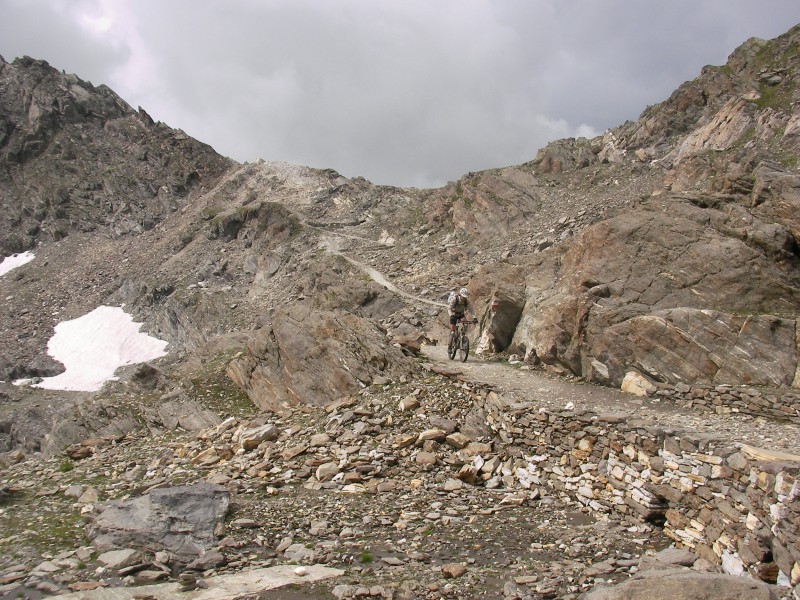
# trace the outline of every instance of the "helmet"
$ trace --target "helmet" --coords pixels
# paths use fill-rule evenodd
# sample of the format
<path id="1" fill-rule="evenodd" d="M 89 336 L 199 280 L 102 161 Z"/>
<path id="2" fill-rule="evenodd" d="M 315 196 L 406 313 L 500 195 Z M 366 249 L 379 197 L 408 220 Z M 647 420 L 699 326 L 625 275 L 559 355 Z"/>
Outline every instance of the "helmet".
<path id="1" fill-rule="evenodd" d="M 468 296 L 468 292 L 467 288 L 463 287 L 459 289 L 459 295 L 466 298 Z"/>

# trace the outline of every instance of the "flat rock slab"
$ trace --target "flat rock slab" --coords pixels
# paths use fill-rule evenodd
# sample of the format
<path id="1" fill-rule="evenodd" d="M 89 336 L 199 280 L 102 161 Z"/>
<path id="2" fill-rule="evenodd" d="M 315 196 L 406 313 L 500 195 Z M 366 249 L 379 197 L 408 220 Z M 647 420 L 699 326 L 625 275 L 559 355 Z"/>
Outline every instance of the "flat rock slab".
<path id="1" fill-rule="evenodd" d="M 769 585 L 763 582 L 745 577 L 679 571 L 673 572 L 646 574 L 641 578 L 636 578 L 614 586 L 595 588 L 585 595 L 585 600 L 763 600 L 778 600 L 777 596 Z"/>
<path id="2" fill-rule="evenodd" d="M 291 585 L 300 585 L 340 576 L 345 572 L 341 570 L 318 565 L 302 567 L 306 573 L 301 576 L 295 573 L 297 565 L 282 565 L 203 579 L 209 587 L 186 592 L 180 591 L 180 584 L 174 582 L 144 586 L 103 588 L 67 594 L 58 597 L 63 600 L 133 600 L 137 598 L 150 597 L 156 600 L 233 600 L 245 597 L 251 597 L 265 591 Z"/>

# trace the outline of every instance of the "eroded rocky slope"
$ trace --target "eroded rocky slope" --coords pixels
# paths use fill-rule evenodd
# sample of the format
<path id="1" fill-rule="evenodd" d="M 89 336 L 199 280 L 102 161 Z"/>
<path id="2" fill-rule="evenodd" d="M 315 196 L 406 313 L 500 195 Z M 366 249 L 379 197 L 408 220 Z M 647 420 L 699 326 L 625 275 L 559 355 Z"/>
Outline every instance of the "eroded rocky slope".
<path id="1" fill-rule="evenodd" d="M 534 163 L 542 172 L 576 174 L 602 164 L 635 165 L 659 174 L 663 181 L 641 202 L 585 230 L 574 242 L 562 244 L 516 274 L 515 287 L 525 289 L 524 309 L 512 343 L 530 359 L 562 366 L 589 379 L 619 385 L 631 369 L 658 382 L 746 383 L 783 386 L 798 386 L 798 308 L 800 304 L 800 248 L 797 241 L 800 210 L 798 80 L 798 36 L 797 27 L 776 41 L 751 40 L 738 49 L 724 67 L 706 67 L 700 77 L 681 86 L 670 99 L 645 111 L 636 123 L 628 123 L 596 140 L 558 142 L 541 151 Z"/>
<path id="2" fill-rule="evenodd" d="M 463 597 L 482 588 L 492 597 L 576 597 L 604 576 L 618 582 L 640 568 L 638 553 L 666 543 L 659 525 L 645 525 L 631 512 L 612 512 L 610 533 L 604 534 L 590 502 L 624 493 L 625 476 L 641 478 L 658 512 L 688 494 L 688 510 L 673 515 L 675 530 L 708 524 L 723 539 L 698 541 L 708 569 L 727 552 L 764 581 L 795 583 L 797 559 L 790 528 L 768 543 L 745 531 L 745 522 L 721 523 L 704 503 L 736 490 L 735 511 L 746 510 L 747 484 L 771 470 L 796 476 L 796 466 L 718 465 L 715 486 L 679 483 L 676 493 L 632 451 L 617 483 L 605 455 L 598 464 L 582 454 L 596 427 L 590 422 L 615 407 L 611 389 L 574 394 L 599 399 L 582 432 L 567 433 L 548 482 L 521 485 L 514 460 L 544 455 L 543 441 L 522 448 L 501 424 L 568 404 L 542 381 L 528 384 L 553 393 L 520 418 L 513 390 L 500 414 L 487 414 L 487 390 L 478 382 L 431 376 L 418 359 L 420 345 L 441 342 L 446 334 L 444 301 L 451 287 L 467 285 L 481 321 L 472 342 L 476 350 L 578 381 L 637 390 L 656 403 L 678 397 L 677 408 L 706 435 L 717 426 L 729 443 L 747 441 L 796 452 L 798 364 L 800 292 L 800 115 L 798 111 L 799 27 L 773 41 L 749 40 L 721 67 L 708 67 L 661 104 L 597 139 L 555 141 L 527 164 L 473 173 L 436 190 L 397 189 L 323 170 L 263 161 L 240 165 L 129 106 L 111 91 L 27 58 L 0 64 L 1 251 L 4 255 L 30 249 L 35 259 L 0 278 L 0 442 L 5 453 L 2 489 L 14 530 L 2 543 L 17 545 L 42 515 L 13 521 L 16 506 L 32 504 L 39 488 L 73 521 L 53 523 L 53 531 L 84 532 L 78 514 L 96 501 L 58 504 L 91 484 L 104 500 L 213 476 L 237 498 L 227 526 L 246 535 L 222 540 L 211 558 L 187 571 L 204 574 L 275 563 L 318 560 L 351 569 L 341 598 L 367 592 L 386 597 Z M 150 334 L 169 342 L 170 354 L 151 364 L 126 368 L 98 394 L 50 391 L 10 384 L 17 378 L 53 375 L 62 369 L 45 351 L 56 323 L 84 315 L 101 304 L 124 305 Z M 48 534 L 3 567 L 3 586 L 36 586 L 46 593 L 94 586 L 85 564 L 106 571 L 79 532 L 79 551 Z M 112 584 L 177 576 L 187 565 L 146 553 L 108 575 Z M 230 436 L 230 416 L 266 436 L 238 449 Z M 501 501 L 515 510 L 511 523 L 545 522 L 540 538 L 512 535 Z M 674 469 L 694 469 L 699 444 L 658 449 L 686 454 Z M 646 436 L 671 437 L 652 414 Z M 463 546 L 475 527 L 485 543 Z M 344 490 L 367 500 L 339 501 Z M 733 415 L 723 428 L 713 413 Z M 754 516 L 771 511 L 752 504 Z M 730 483 L 732 469 L 746 469 Z"/>

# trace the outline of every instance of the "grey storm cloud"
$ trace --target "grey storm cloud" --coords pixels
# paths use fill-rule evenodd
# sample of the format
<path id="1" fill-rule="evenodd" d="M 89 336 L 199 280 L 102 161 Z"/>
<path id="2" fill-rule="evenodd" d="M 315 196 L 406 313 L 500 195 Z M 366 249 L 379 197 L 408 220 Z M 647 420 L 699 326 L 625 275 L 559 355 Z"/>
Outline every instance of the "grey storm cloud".
<path id="1" fill-rule="evenodd" d="M 8 60 L 27 54 L 94 83 L 108 85 L 134 107 L 141 106 L 156 119 L 183 130 L 237 161 L 278 160 L 336 170 L 349 177 L 361 175 L 377 183 L 424 187 L 441 185 L 467 172 L 525 162 L 550 141 L 563 137 L 592 136 L 636 117 L 648 106 L 663 100 L 683 82 L 698 75 L 704 64 L 723 64 L 732 50 L 750 37 L 774 38 L 800 22 L 800 4 L 794 0 L 671 0 L 434 0 L 1 0 L 0 53 Z"/>

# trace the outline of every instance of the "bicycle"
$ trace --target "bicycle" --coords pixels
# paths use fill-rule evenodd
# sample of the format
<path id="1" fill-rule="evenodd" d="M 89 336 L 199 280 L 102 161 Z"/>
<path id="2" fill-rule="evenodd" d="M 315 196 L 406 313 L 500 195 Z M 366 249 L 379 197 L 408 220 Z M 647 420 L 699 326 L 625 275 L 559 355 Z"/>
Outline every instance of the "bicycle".
<path id="1" fill-rule="evenodd" d="M 459 352 L 461 362 L 466 362 L 469 352 L 469 340 L 467 332 L 467 327 L 470 322 L 477 323 L 477 319 L 469 321 L 462 317 L 456 324 L 455 332 L 451 332 L 448 347 L 448 356 L 452 361 Z"/>

